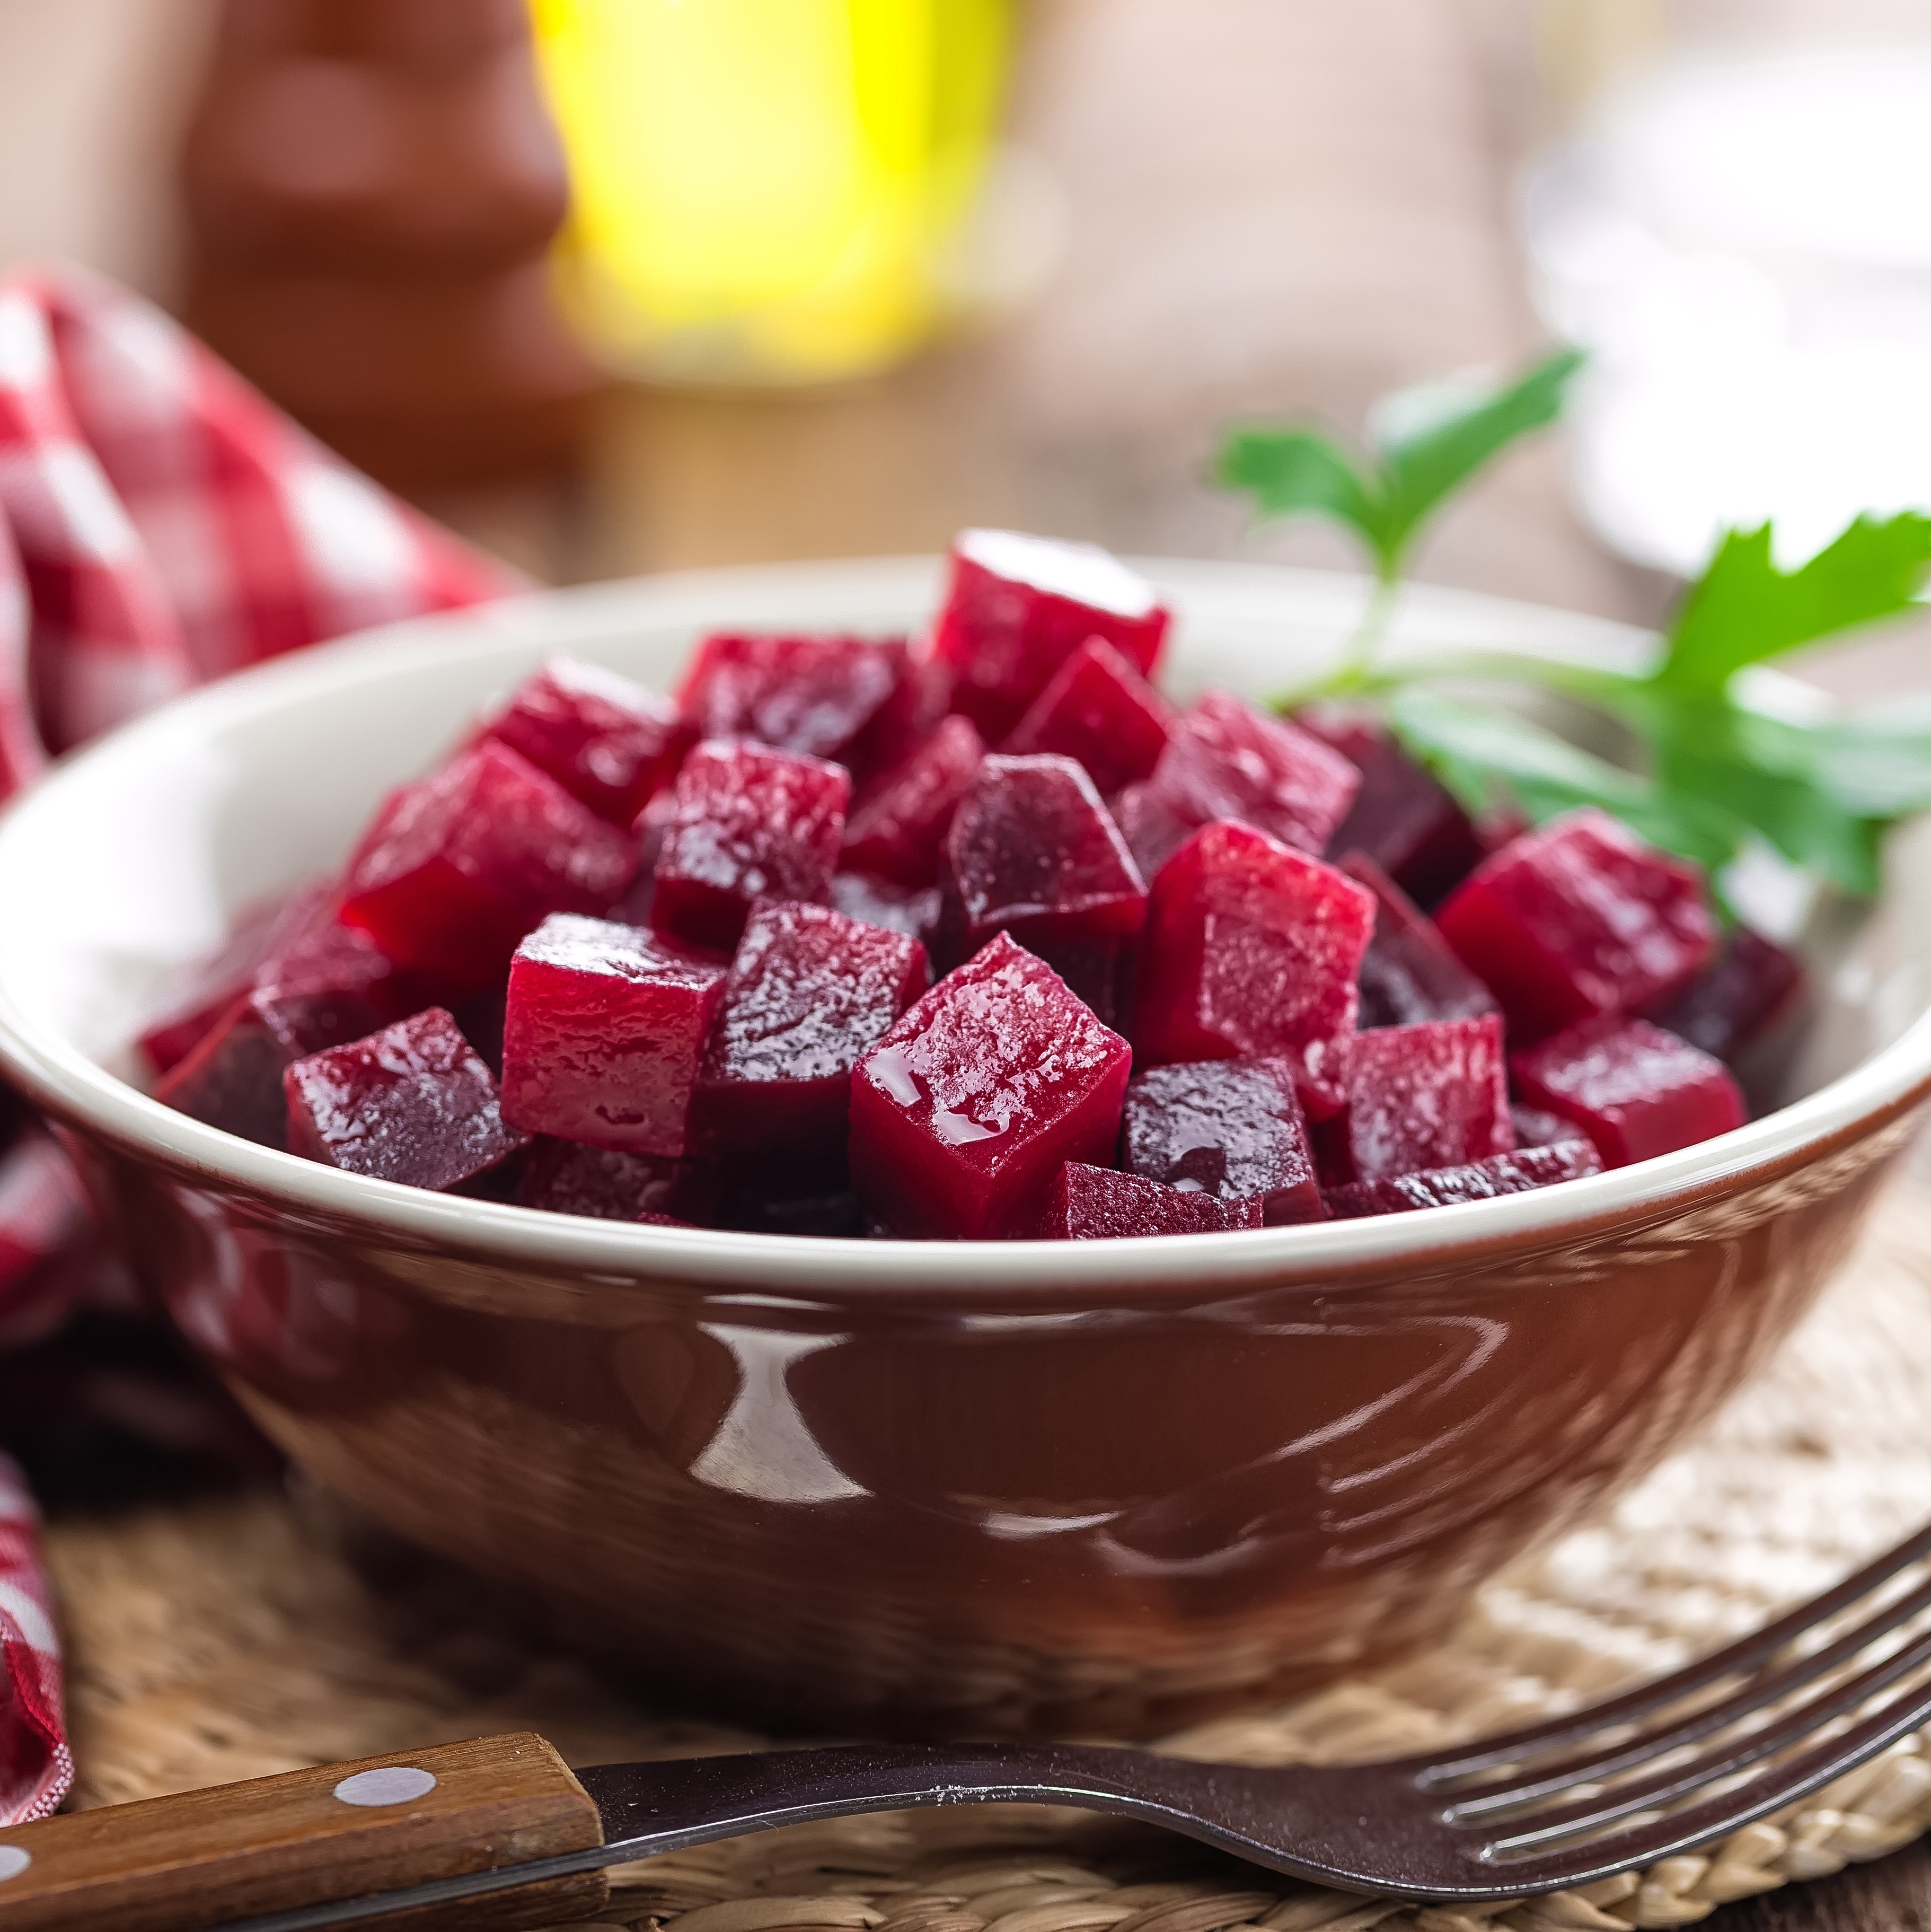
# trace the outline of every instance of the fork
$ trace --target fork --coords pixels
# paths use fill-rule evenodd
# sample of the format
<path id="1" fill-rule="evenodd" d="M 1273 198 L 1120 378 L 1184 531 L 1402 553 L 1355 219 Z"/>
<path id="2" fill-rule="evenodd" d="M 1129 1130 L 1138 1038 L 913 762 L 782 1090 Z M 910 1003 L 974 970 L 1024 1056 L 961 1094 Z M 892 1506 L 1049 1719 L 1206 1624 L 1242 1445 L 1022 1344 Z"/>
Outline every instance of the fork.
<path id="1" fill-rule="evenodd" d="M 1931 1574 L 1905 1575 L 1931 1553 L 1930 1525 L 1825 1594 L 1694 1665 L 1579 1713 L 1449 1752 L 1360 1766 L 1269 1768 L 1192 1761 L 1128 1749 L 1055 1744 L 854 1745 L 593 1767 L 571 1776 L 539 1738 L 495 1738 L 103 1810 L 0 1832 L 0 1928 L 44 1932 L 106 1923 L 151 1932 L 220 1924 L 229 1932 L 316 1932 L 409 1910 L 416 1926 L 525 1927 L 598 1909 L 609 1866 L 778 1826 L 917 1806 L 1017 1801 L 1071 1806 L 1158 1824 L 1293 1877 L 1366 1894 L 1442 1900 L 1498 1900 L 1569 1888 L 1704 1847 L 1816 1792 L 1931 1720 L 1931 1683 L 1910 1681 L 1931 1664 L 1931 1629 L 1910 1628 L 1931 1608 Z M 436 1910 L 487 1898 L 492 1906 L 445 1920 Z"/>

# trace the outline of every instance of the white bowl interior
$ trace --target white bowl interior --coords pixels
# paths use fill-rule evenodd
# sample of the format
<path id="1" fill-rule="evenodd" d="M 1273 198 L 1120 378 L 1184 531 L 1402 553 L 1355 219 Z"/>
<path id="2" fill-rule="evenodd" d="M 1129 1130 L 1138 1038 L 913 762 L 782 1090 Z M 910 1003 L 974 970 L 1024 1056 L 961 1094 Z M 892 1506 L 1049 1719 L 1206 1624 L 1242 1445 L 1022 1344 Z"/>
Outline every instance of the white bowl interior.
<path id="1" fill-rule="evenodd" d="M 138 1078 L 132 1042 L 190 963 L 217 943 L 241 908 L 340 864 L 384 790 L 428 767 L 476 716 L 547 655 L 565 651 L 667 688 L 703 631 L 731 626 L 916 631 L 930 616 L 939 578 L 936 561 L 913 559 L 724 571 L 553 593 L 390 628 L 276 662 L 172 704 L 67 761 L 0 822 L 0 1039 L 92 1110 L 132 1099 L 103 1072 Z M 1931 1059 L 1931 842 L 1915 826 L 1894 841 L 1894 885 L 1880 914 L 1823 935 L 1820 1012 L 1788 1075 L 1810 1114 L 1756 1123 L 1726 1139 L 1732 1163 L 1762 1156 L 1777 1138 L 1823 1132 L 1920 1078 Z M 1258 696 L 1306 678 L 1331 657 L 1359 611 L 1362 586 L 1350 578 L 1261 566 L 1148 563 L 1180 612 L 1165 681 L 1182 698 L 1216 682 Z M 1652 641 L 1624 626 L 1461 594 L 1417 590 L 1405 601 L 1396 648 L 1488 644 L 1624 666 L 1642 662 Z M 1594 1189 L 1605 1207 L 1646 1168 L 1691 1174 L 1697 1149 L 1564 1190 Z M 1486 1226 L 1539 1212 L 1528 1196 L 1441 1214 L 1484 1215 Z M 1216 1240 L 1338 1238 L 1341 1226 Z M 391 1196 L 403 1190 L 310 1169 L 310 1177 Z M 1348 1238 L 1357 1247 L 1403 1239 L 1384 1224 Z M 238 1167 L 287 1160 L 229 1142 Z M 174 1115 L 189 1145 L 204 1131 Z"/>

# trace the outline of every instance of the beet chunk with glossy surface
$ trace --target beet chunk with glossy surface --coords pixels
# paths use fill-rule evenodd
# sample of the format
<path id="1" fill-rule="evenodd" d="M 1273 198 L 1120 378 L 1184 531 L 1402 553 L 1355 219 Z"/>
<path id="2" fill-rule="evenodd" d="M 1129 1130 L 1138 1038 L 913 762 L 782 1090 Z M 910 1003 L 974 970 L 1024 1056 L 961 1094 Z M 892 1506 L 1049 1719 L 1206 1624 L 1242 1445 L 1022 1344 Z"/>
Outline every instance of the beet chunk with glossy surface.
<path id="1" fill-rule="evenodd" d="M 1578 1130 L 1564 1118 L 1545 1110 L 1514 1102 L 1511 1105 L 1510 1114 L 1517 1149 L 1555 1144 L 1576 1138 Z"/>
<path id="2" fill-rule="evenodd" d="M 1262 1226 L 1257 1199 L 1223 1200 L 1207 1192 L 1183 1191 L 1133 1174 L 1069 1161 L 1056 1179 L 1036 1232 L 1042 1239 L 1090 1240 L 1216 1232 Z"/>
<path id="3" fill-rule="evenodd" d="M 1717 1058 L 1729 1060 L 1793 1011 L 1803 997 L 1805 975 L 1797 956 L 1747 927 L 1738 926 L 1728 935 L 1716 958 L 1676 1000 L 1654 1015 L 1657 1024 Z"/>
<path id="4" fill-rule="evenodd" d="M 1360 774 L 1360 787 L 1346 818 L 1333 834 L 1330 850 L 1336 855 L 1361 851 L 1417 902 L 1432 905 L 1471 872 L 1484 856 L 1484 848 L 1474 824 L 1450 794 L 1402 747 L 1384 726 L 1372 719 L 1316 712 L 1297 721 L 1353 764 Z"/>
<path id="5" fill-rule="evenodd" d="M 255 941 L 257 955 L 247 983 L 187 1056 L 175 1064 L 156 1085 L 156 1097 L 195 1118 L 263 1144 L 281 1147 L 286 1132 L 281 1073 L 294 1060 L 365 1036 L 400 1016 L 411 990 L 394 964 L 366 934 L 338 923 L 332 886 L 316 882 L 293 895 L 265 938 Z"/>
<path id="6" fill-rule="evenodd" d="M 1348 1108 L 1349 1160 L 1354 1178 L 1365 1180 L 1466 1164 L 1512 1151 L 1514 1148 L 1500 1018 L 1492 1014 L 1480 1018 L 1428 1022 L 1357 1034 L 1350 1058 Z"/>
<path id="7" fill-rule="evenodd" d="M 1618 1167 L 1704 1141 L 1742 1124 L 1747 1114 L 1740 1089 L 1723 1063 L 1670 1033 L 1643 1021 L 1612 1018 L 1591 1022 L 1510 1056 L 1516 1089 L 1526 1104 L 1566 1118 L 1592 1141 L 1606 1167 Z"/>
<path id="8" fill-rule="evenodd" d="M 1204 1192 L 1226 1203 L 1251 1202 L 1267 1226 L 1320 1220 L 1322 1210 L 1314 1162 L 1291 1065 L 1279 1060 L 1216 1060 L 1156 1066 L 1135 1076 L 1126 1090 L 1120 1144 L 1121 1166 L 1129 1173 L 1177 1190 Z"/>
<path id="9" fill-rule="evenodd" d="M 539 1136 L 533 1142 L 511 1196 L 516 1204 L 581 1217 L 623 1221 L 671 1219 L 681 1226 L 704 1219 L 701 1205 L 707 1194 L 701 1171 L 689 1162 Z"/>
<path id="10" fill-rule="evenodd" d="M 775 1170 L 736 1172 L 714 1225 L 747 1232 L 838 1239 L 862 1238 L 868 1234 L 874 1219 L 865 1203 L 849 1187 L 811 1175 L 787 1174 L 781 1163 Z"/>
<path id="11" fill-rule="evenodd" d="M 1137 866 L 1084 770 L 1069 758 L 991 756 L 984 760 L 949 830 L 941 870 L 945 904 L 941 928 L 952 958 L 970 957 L 1002 929 L 1054 968 L 1104 1018 L 1110 1014 L 1122 956 L 1138 936 L 1145 917 L 1146 891 Z"/>
<path id="12" fill-rule="evenodd" d="M 1151 585 L 1099 548 L 1000 530 L 969 529 L 958 537 L 952 554 L 949 590 L 935 628 L 934 656 L 953 677 L 952 708 L 972 718 L 988 742 L 997 742 L 1010 732 L 1066 658 L 1090 638 L 1100 637 L 1120 652 L 1142 676 L 1151 676 L 1171 618 Z"/>
<path id="13" fill-rule="evenodd" d="M 1001 750 L 1015 754 L 1050 753 L 1069 757 L 1083 765 L 1099 792 L 1106 796 L 1151 775 L 1168 740 L 1174 715 L 1165 700 L 1119 652 L 1102 639 L 1091 638 L 1066 659 L 1011 734 Z"/>
<path id="14" fill-rule="evenodd" d="M 856 796 L 862 802 L 882 776 L 897 770 L 934 732 L 947 714 L 952 680 L 946 667 L 907 651 L 902 660 L 896 685 L 865 733 L 856 754 L 859 764 L 854 771 Z"/>
<path id="15" fill-rule="evenodd" d="M 189 1054 L 251 986 L 273 932 L 284 915 L 284 908 L 272 903 L 252 908 L 238 920 L 230 936 L 214 952 L 191 964 L 175 984 L 166 1006 L 140 1036 L 139 1042 L 154 1072 L 163 1075 Z"/>
<path id="16" fill-rule="evenodd" d="M 511 968 L 504 1031 L 502 1102 L 505 1118 L 526 1131 L 650 1154 L 676 1156 L 686 1151 L 688 1111 L 706 1040 L 723 994 L 724 971 L 667 951 L 643 930 L 572 914 L 549 918 L 518 949 Z"/>
<path id="17" fill-rule="evenodd" d="M 1589 807 L 1566 815 L 1513 840 L 1480 866 L 1440 909 L 1437 923 L 1451 948 L 1496 995 L 1518 1040 L 1534 1039 L 1596 1016 L 1642 1010 L 1671 998 L 1688 985 L 1714 953 L 1717 933 L 1697 868 L 1651 848 L 1608 814 Z"/>
<path id="18" fill-rule="evenodd" d="M 268 1146 L 282 1147 L 287 1122 L 280 1076 L 295 1060 L 364 1036 L 384 1024 L 387 1013 L 326 990 L 264 988 L 238 999 L 192 1053 L 163 1076 L 154 1090 L 157 1100 L 210 1124 Z"/>
<path id="19" fill-rule="evenodd" d="M 1116 1144 L 1132 1053 L 1125 1041 L 1102 1024 L 1047 965 L 1003 934 L 916 1002 L 859 1064 L 851 1084 L 850 1168 L 854 1186 L 882 1218 L 905 1233 L 979 1239 L 1023 1234 L 1033 1226 L 1054 1177 L 1068 1160 L 1106 1164 Z"/>
<path id="20" fill-rule="evenodd" d="M 548 662 L 514 692 L 504 710 L 486 726 L 484 734 L 513 748 L 601 818 L 628 830 L 652 794 L 670 778 L 691 738 L 676 706 L 618 674 L 561 656 Z"/>
<path id="21" fill-rule="evenodd" d="M 1156 796 L 1150 782 L 1128 785 L 1112 799 L 1109 808 L 1144 880 L 1150 884 L 1171 857 L 1199 828 L 1180 817 Z"/>
<path id="22" fill-rule="evenodd" d="M 1362 1218 L 1495 1198 L 1530 1190 L 1602 1172 L 1603 1162 L 1594 1147 L 1586 1139 L 1573 1138 L 1557 1144 L 1523 1148 L 1477 1162 L 1348 1184 L 1330 1190 L 1324 1198 L 1331 1219 Z"/>
<path id="23" fill-rule="evenodd" d="M 286 1105 L 281 1084 L 283 1072 L 293 1061 L 336 1041 L 297 1046 L 272 1009 L 265 1015 L 251 994 L 236 1000 L 191 1052 L 163 1075 L 154 1088 L 154 1098 L 180 1112 L 241 1138 L 277 1148 L 286 1145 Z"/>
<path id="24" fill-rule="evenodd" d="M 913 938 L 926 945 L 939 921 L 942 898 L 937 886 L 911 889 L 861 872 L 841 872 L 833 875 L 829 895 L 832 907 L 849 918 Z"/>
<path id="25" fill-rule="evenodd" d="M 650 916 L 655 929 L 688 945 L 730 952 L 737 944 L 754 901 L 763 896 L 824 902 L 842 842 L 850 787 L 850 775 L 839 765 L 745 741 L 706 741 L 689 754 L 673 787 L 672 808 L 654 870 L 655 888 Z"/>
<path id="26" fill-rule="evenodd" d="M 274 999 L 292 1016 L 298 1007 L 303 1035 L 316 1042 L 307 1052 L 346 1042 L 420 1008 L 417 983 L 363 931 L 340 922 L 336 888 L 329 882 L 316 882 L 293 897 L 272 933 L 252 981 L 256 995 Z"/>
<path id="27" fill-rule="evenodd" d="M 1426 1020 L 1473 1018 L 1500 1011 L 1494 996 L 1448 947 L 1434 923 L 1383 870 L 1365 854 L 1356 850 L 1341 859 L 1341 868 L 1374 892 L 1377 902 L 1375 932 L 1361 965 L 1360 1024 L 1364 1029 L 1407 1024 Z"/>
<path id="28" fill-rule="evenodd" d="M 934 883 L 940 850 L 958 804 L 971 786 L 985 750 L 981 735 L 968 719 L 955 716 L 945 718 L 928 739 L 872 791 L 851 814 L 844 833 L 843 866 L 916 890 Z"/>
<path id="29" fill-rule="evenodd" d="M 1330 1118 L 1345 1105 L 1348 1050 L 1355 1031 L 1360 964 L 1373 928 L 1374 896 L 1345 874 L 1243 824 L 1222 823 L 1204 828 L 1171 859 L 1153 885 L 1141 956 L 1135 1032 L 1136 1050 L 1143 1066 L 1216 1058 L 1284 1058 L 1293 1066 L 1300 1100 L 1311 1122 Z"/>
<path id="30" fill-rule="evenodd" d="M 1312 855 L 1323 853 L 1352 805 L 1361 781 L 1348 760 L 1300 727 L 1263 713 L 1228 692 L 1210 692 L 1176 723 L 1149 784 L 1153 795 L 1175 819 L 1195 826 L 1225 819 L 1250 825 L 1286 844 Z"/>
<path id="31" fill-rule="evenodd" d="M 700 738 L 747 738 L 779 749 L 847 764 L 898 685 L 906 656 L 903 641 L 875 641 L 850 635 L 716 634 L 703 640 L 677 694 L 683 713 Z"/>
<path id="32" fill-rule="evenodd" d="M 337 916 L 337 890 L 332 882 L 316 880 L 295 890 L 280 905 L 257 908 L 240 920 L 233 937 L 195 970 L 168 1015 L 142 1035 L 142 1045 L 160 1073 L 178 1064 L 250 992 L 301 996 L 305 1030 L 316 1036 L 304 1053 L 355 1038 L 403 1015 L 420 1003 L 396 965 L 364 932 L 341 925 Z"/>
<path id="33" fill-rule="evenodd" d="M 704 1052 L 691 1122 L 701 1147 L 722 1150 L 842 1144 L 847 1134 L 852 1070 L 929 984 L 925 949 L 919 941 L 814 904 L 784 903 L 762 906 L 753 913 L 726 980 L 721 1003 Z"/>
<path id="34" fill-rule="evenodd" d="M 527 1146 L 529 1137 L 502 1120 L 494 1080 L 445 1010 L 433 1007 L 367 1037 L 296 1061 L 283 1072 L 289 1151 L 358 1174 L 433 1190 L 448 1192 L 475 1181 Z"/>
<path id="35" fill-rule="evenodd" d="M 636 866 L 636 843 L 506 746 L 487 738 L 458 754 L 441 772 L 389 795 L 348 866 L 341 920 L 367 932 L 388 956 L 457 990 L 485 984 L 502 971 L 519 940 L 550 911 L 601 912 L 621 896 Z"/>

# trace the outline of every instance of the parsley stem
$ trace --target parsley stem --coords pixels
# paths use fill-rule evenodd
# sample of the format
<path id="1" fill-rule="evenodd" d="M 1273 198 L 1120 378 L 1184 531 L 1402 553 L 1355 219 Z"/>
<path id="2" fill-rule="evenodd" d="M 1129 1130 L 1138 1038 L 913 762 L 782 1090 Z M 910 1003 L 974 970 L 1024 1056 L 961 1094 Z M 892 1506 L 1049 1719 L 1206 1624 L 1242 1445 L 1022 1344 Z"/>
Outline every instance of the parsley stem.
<path id="1" fill-rule="evenodd" d="M 1371 674 L 1379 647 L 1390 625 L 1402 587 L 1399 558 L 1384 557 L 1381 560 L 1359 622 L 1345 646 L 1338 674 L 1351 684 L 1355 680 L 1366 680 Z"/>
<path id="2" fill-rule="evenodd" d="M 1357 647 L 1367 622 L 1351 637 L 1342 660 L 1330 672 L 1277 694 L 1273 701 L 1275 710 L 1288 713 L 1323 699 L 1381 698 L 1408 686 L 1444 682 L 1518 684 L 1552 690 L 1582 702 L 1596 704 L 1626 717 L 1645 681 L 1624 674 L 1506 650 L 1443 651 L 1402 663 L 1377 666 L 1373 657 L 1389 614 L 1384 610 L 1376 630 L 1369 637 L 1369 654 L 1365 661 Z"/>

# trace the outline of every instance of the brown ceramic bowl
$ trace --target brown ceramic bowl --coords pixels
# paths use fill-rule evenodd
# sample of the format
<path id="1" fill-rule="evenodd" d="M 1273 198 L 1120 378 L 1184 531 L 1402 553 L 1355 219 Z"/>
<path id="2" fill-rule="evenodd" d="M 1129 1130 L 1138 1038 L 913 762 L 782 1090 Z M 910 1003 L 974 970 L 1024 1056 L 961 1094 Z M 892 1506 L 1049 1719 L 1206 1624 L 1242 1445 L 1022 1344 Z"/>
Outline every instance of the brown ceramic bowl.
<path id="1" fill-rule="evenodd" d="M 416 626 L 284 660 L 174 704 L 64 764 L 0 823 L 0 1064 L 72 1134 L 131 1258 L 267 1431 L 324 1481 L 400 1532 L 548 1598 L 571 1624 L 677 1686 L 775 1717 L 853 1725 L 1144 1733 L 1301 1686 L 1429 1640 L 1484 1574 L 1654 1463 L 1786 1330 L 1844 1250 L 1931 1084 L 1924 867 L 1904 867 L 1884 910 L 1834 966 L 1795 1102 L 1716 1142 L 1546 1192 L 1395 1218 L 1186 1238 L 1076 1244 L 842 1243 L 601 1223 L 406 1190 L 240 1142 L 158 1106 L 127 1078 L 130 1041 L 172 969 L 214 940 L 238 906 L 338 861 L 382 788 L 427 764 L 484 701 L 559 648 L 664 682 L 699 631 L 718 625 L 909 626 L 931 608 L 934 568 L 916 562 L 723 573 L 575 593 Z M 1255 568 L 1150 566 L 1183 611 L 1171 676 L 1182 692 L 1210 678 L 1261 692 L 1306 670 L 1345 630 L 1357 590 L 1345 580 Z M 1471 599 L 1417 596 L 1408 608 L 1410 640 L 1486 640 L 1627 663 L 1647 642 L 1613 627 Z"/>

